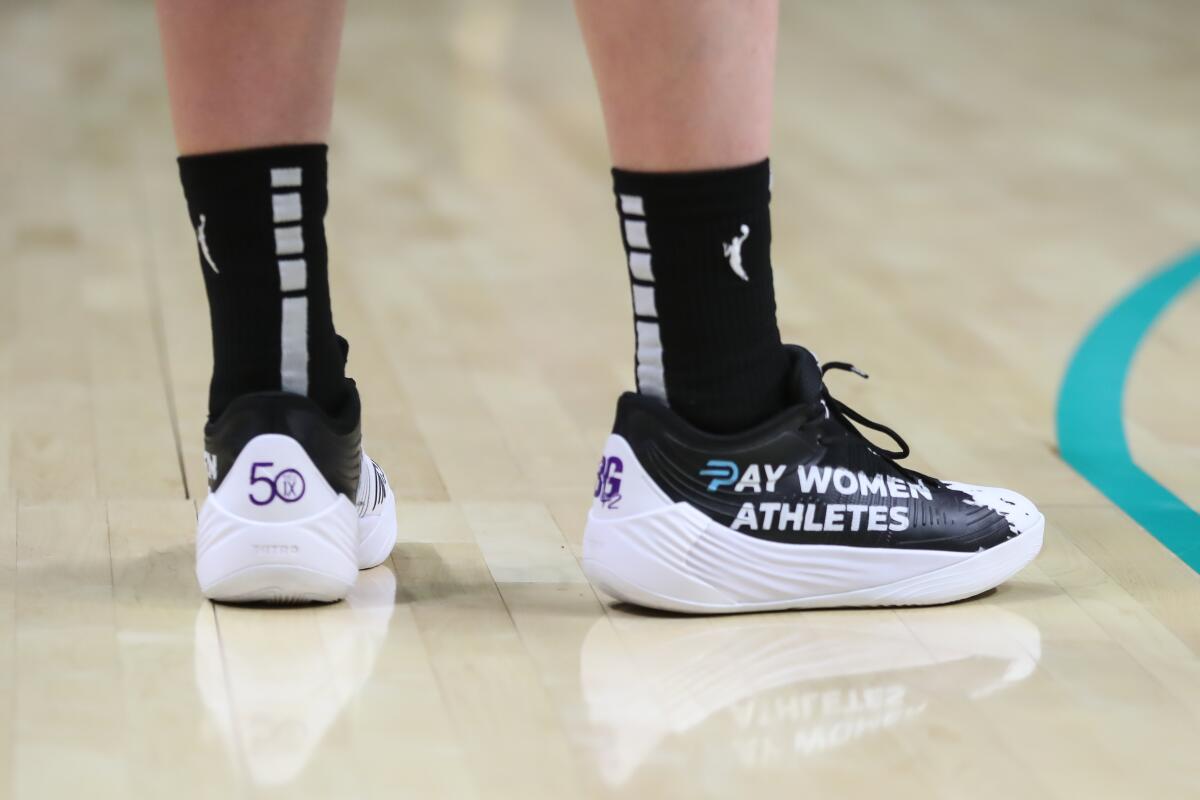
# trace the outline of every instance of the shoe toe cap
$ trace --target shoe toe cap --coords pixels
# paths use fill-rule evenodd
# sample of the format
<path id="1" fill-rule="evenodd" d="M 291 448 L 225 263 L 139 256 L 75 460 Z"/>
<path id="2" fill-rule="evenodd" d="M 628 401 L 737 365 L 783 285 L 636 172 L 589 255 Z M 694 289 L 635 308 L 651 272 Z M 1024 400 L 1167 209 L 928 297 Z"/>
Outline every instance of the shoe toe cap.
<path id="1" fill-rule="evenodd" d="M 979 486 L 948 481 L 947 486 L 952 489 L 969 495 L 973 504 L 989 508 L 1004 517 L 1018 534 L 1030 529 L 1042 519 L 1042 515 L 1032 501 L 1017 492 L 1003 488 Z"/>

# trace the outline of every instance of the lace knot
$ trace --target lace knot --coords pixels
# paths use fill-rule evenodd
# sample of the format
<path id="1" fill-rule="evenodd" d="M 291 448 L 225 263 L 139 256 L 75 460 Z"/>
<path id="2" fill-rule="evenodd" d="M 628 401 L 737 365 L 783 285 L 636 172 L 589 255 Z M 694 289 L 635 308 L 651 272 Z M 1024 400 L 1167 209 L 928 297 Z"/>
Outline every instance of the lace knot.
<path id="1" fill-rule="evenodd" d="M 823 384 L 821 396 L 830 414 L 850 430 L 854 432 L 878 454 L 892 461 L 901 460 L 911 453 L 909 446 L 901 436 L 888 426 L 872 421 L 832 396 Z M 887 435 L 899 446 L 898 450 L 886 450 L 881 448 L 865 436 L 855 423 Z M 822 364 L 821 369 L 822 378 L 829 370 L 838 370 L 850 372 L 865 379 L 870 376 L 850 363 L 833 361 Z"/>

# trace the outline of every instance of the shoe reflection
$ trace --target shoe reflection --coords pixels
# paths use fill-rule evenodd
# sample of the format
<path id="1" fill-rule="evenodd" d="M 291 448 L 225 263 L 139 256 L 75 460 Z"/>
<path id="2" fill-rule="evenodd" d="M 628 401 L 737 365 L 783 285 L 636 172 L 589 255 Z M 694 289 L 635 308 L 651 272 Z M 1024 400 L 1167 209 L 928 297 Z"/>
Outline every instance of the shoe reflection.
<path id="1" fill-rule="evenodd" d="M 836 611 L 687 619 L 616 614 L 598 621 L 588 633 L 581 650 L 581 683 L 602 779 L 612 787 L 624 784 L 675 737 L 697 735 L 721 741 L 741 769 L 757 769 L 822 754 L 916 719 L 941 700 L 976 700 L 1017 683 L 1033 673 L 1041 656 L 1040 630 L 1026 618 L 991 605 L 963 604 L 946 607 L 900 611 Z"/>
<path id="2" fill-rule="evenodd" d="M 195 630 L 195 673 L 199 693 L 233 763 L 242 765 L 254 785 L 275 786 L 290 783 L 303 769 L 332 724 L 370 677 L 394 609 L 395 576 L 386 565 L 359 573 L 357 583 L 345 600 L 333 605 L 286 609 L 215 607 L 206 601 L 198 612 Z"/>

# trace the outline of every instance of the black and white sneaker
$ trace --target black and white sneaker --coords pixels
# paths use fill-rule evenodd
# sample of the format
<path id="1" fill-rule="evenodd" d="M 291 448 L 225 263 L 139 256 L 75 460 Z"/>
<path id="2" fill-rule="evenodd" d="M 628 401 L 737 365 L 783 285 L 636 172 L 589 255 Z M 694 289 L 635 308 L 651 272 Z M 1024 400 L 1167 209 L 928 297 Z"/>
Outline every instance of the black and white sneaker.
<path id="1" fill-rule="evenodd" d="M 197 576 L 204 596 L 225 602 L 329 602 L 343 599 L 355 582 L 359 570 L 379 565 L 389 556 L 396 539 L 395 501 L 381 468 L 361 450 L 360 407 L 356 389 L 338 418 L 329 417 L 308 397 L 282 392 L 255 393 L 240 397 L 205 429 L 205 455 L 210 492 L 200 510 L 197 533 Z"/>
<path id="2" fill-rule="evenodd" d="M 822 382 L 828 369 L 858 370 L 837 361 L 820 366 L 809 351 L 792 346 L 791 407 L 765 423 L 737 435 L 712 435 L 696 430 L 658 400 L 628 392 L 619 399 L 613 432 L 606 443 L 584 539 L 584 570 L 595 585 L 617 599 L 653 608 L 697 614 L 847 606 L 935 605 L 971 597 L 1001 584 L 1029 563 L 1040 551 L 1045 518 L 1029 500 L 1014 492 L 934 479 L 899 465 L 909 447 L 891 430 L 868 420 L 832 397 Z M 884 451 L 864 437 L 854 422 L 884 432 L 896 440 L 899 451 Z"/>

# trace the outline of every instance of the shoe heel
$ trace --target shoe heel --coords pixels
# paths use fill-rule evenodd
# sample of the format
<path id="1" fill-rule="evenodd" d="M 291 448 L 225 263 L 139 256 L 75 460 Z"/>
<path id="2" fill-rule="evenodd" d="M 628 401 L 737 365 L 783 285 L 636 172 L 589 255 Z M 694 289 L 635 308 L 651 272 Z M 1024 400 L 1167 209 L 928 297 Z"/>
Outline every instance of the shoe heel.
<path id="1" fill-rule="evenodd" d="M 721 613 L 737 606 L 735 600 L 707 583 L 695 571 L 687 555 L 696 540 L 702 537 L 710 520 L 687 503 L 674 503 L 651 479 L 624 438 L 614 433 L 606 442 L 583 541 L 582 569 L 593 585 L 618 600 L 649 608 L 687 613 Z"/>
<path id="2" fill-rule="evenodd" d="M 736 600 L 707 583 L 689 567 L 686 555 L 692 543 L 704 533 L 707 521 L 701 513 L 683 504 L 624 520 L 602 519 L 590 514 L 584 534 L 582 568 L 591 583 L 617 600 L 648 608 L 683 613 L 705 614 L 724 613 L 736 609 Z"/>
<path id="3" fill-rule="evenodd" d="M 357 558 L 358 516 L 349 498 L 333 489 L 299 443 L 285 434 L 262 434 L 248 441 L 217 489 L 203 503 L 198 520 L 196 573 L 204 596 L 217 601 L 278 603 L 331 602 L 344 598 L 355 581 L 358 569 Z"/>

